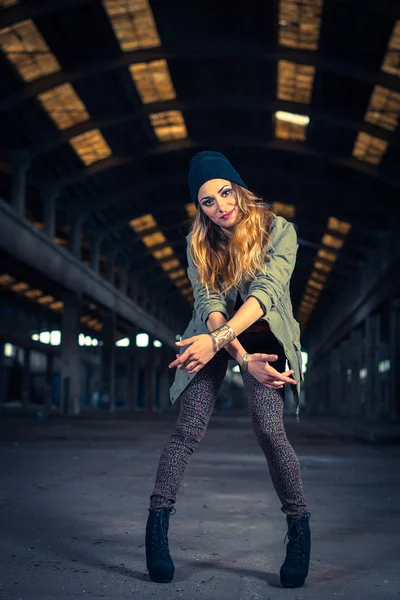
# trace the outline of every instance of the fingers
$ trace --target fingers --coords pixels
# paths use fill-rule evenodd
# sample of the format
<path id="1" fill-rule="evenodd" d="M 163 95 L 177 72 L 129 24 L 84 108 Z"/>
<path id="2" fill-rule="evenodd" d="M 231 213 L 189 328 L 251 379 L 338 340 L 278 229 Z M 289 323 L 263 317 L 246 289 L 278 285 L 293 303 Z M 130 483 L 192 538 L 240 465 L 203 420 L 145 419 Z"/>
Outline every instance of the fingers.
<path id="1" fill-rule="evenodd" d="M 195 340 L 192 338 L 188 338 L 183 340 L 177 341 L 175 343 L 176 345 L 181 346 L 185 346 L 190 344 Z"/>
<path id="2" fill-rule="evenodd" d="M 278 360 L 278 356 L 275 354 L 255 353 L 254 353 L 250 355 L 250 361 L 253 360 L 257 360 L 265 362 L 273 362 L 277 360 Z"/>
<path id="3" fill-rule="evenodd" d="M 288 376 L 293 374 L 295 370 L 290 370 L 283 373 L 279 373 L 277 370 L 272 367 L 268 366 L 268 376 L 273 377 L 278 380 L 291 384 L 297 384 L 296 380 Z"/>

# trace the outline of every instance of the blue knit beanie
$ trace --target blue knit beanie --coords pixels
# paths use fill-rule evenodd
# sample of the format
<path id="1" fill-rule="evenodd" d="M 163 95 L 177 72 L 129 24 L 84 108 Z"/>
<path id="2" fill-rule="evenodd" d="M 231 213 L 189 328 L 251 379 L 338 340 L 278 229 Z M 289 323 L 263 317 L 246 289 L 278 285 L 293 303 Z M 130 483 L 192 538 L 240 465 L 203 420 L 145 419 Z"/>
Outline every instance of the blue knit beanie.
<path id="1" fill-rule="evenodd" d="M 198 205 L 198 191 L 204 183 L 212 179 L 224 179 L 237 184 L 248 189 L 238 173 L 233 167 L 227 158 L 222 154 L 218 152 L 204 151 L 195 155 L 191 160 L 188 179 L 191 196 L 197 208 Z"/>

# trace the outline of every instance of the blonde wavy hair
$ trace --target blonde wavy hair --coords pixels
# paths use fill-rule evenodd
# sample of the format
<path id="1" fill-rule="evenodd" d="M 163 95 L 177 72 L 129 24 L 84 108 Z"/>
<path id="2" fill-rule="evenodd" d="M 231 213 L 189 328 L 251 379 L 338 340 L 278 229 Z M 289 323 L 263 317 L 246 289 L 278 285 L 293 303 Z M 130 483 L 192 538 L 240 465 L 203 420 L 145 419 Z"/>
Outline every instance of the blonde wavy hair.
<path id="1" fill-rule="evenodd" d="M 253 280 L 260 272 L 266 274 L 266 262 L 263 250 L 265 246 L 269 241 L 271 228 L 274 216 L 272 207 L 252 192 L 235 183 L 231 183 L 236 198 L 239 211 L 239 217 L 230 237 L 226 235 L 221 228 L 211 221 L 199 206 L 191 228 L 190 252 L 194 265 L 197 269 L 198 281 L 206 287 L 207 293 L 211 290 L 226 295 L 231 288 L 238 288 L 242 279 Z"/>

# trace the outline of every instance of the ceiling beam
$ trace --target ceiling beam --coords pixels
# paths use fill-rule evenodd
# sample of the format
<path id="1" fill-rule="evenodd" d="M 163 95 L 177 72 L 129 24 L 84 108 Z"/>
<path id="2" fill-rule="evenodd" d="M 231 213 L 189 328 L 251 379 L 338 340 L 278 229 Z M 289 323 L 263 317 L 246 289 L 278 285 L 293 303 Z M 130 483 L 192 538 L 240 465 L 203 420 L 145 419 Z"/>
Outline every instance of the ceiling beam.
<path id="1" fill-rule="evenodd" d="M 336 113 L 302 103 L 277 100 L 267 102 L 258 98 L 247 95 L 242 97 L 219 94 L 213 98 L 198 98 L 185 102 L 181 102 L 176 99 L 167 101 L 147 104 L 121 114 L 99 118 L 92 118 L 60 132 L 55 130 L 54 139 L 45 143 L 41 143 L 29 148 L 30 155 L 35 158 L 41 154 L 49 152 L 69 142 L 72 138 L 94 129 L 101 129 L 103 132 L 112 127 L 133 122 L 140 119 L 147 118 L 154 113 L 176 110 L 186 113 L 191 112 L 238 111 L 266 113 L 273 115 L 277 110 L 306 115 L 312 120 L 324 122 L 334 127 L 340 127 L 357 133 L 361 131 L 388 142 L 395 147 L 400 148 L 400 138 L 392 132 L 362 120 L 353 119 Z"/>
<path id="2" fill-rule="evenodd" d="M 275 62 L 281 59 L 313 66 L 318 70 L 334 73 L 340 76 L 344 76 L 373 85 L 378 84 L 396 91 L 400 91 L 400 79 L 383 71 L 369 69 L 360 64 L 323 55 L 318 52 L 288 48 L 277 45 L 257 44 L 236 39 L 230 40 L 221 40 L 217 47 L 205 39 L 203 40 L 194 40 L 191 44 L 187 43 L 180 51 L 167 51 L 161 47 L 152 49 L 138 50 L 121 53 L 120 57 L 111 56 L 102 60 L 82 62 L 73 69 L 60 71 L 26 84 L 19 90 L 0 100 L 0 110 L 7 110 L 15 107 L 45 91 L 57 86 L 68 82 L 72 84 L 90 76 L 97 75 L 127 67 L 132 64 L 163 59 L 170 61 L 182 59 L 206 59 L 210 60 L 221 59 L 231 60 L 247 58 Z"/>
<path id="3" fill-rule="evenodd" d="M 338 156 L 331 152 L 319 150 L 305 143 L 280 140 L 261 141 L 253 137 L 239 134 L 228 136 L 220 134 L 201 142 L 188 139 L 163 143 L 150 148 L 143 149 L 126 156 L 112 156 L 53 181 L 44 181 L 36 179 L 30 182 L 35 184 L 39 187 L 47 185 L 51 185 L 59 190 L 73 184 L 79 183 L 92 176 L 120 166 L 127 165 L 143 159 L 157 156 L 162 157 L 168 154 L 178 153 L 184 151 L 193 153 L 206 147 L 215 146 L 222 148 L 258 149 L 261 151 L 265 150 L 290 155 L 308 158 L 313 161 L 316 159 L 328 164 L 343 167 L 344 174 L 347 170 L 364 174 L 370 178 L 384 182 L 391 186 L 396 188 L 400 187 L 400 180 L 379 170 L 379 168 L 358 160 L 351 156 Z"/>
<path id="4" fill-rule="evenodd" d="M 93 0 L 57 0 L 57 3 L 52 0 L 29 0 L 29 2 L 20 3 L 7 9 L 2 10 L 0 16 L 0 29 L 11 26 L 21 21 L 38 17 L 67 8 L 73 8 L 78 5 L 91 1 Z"/>

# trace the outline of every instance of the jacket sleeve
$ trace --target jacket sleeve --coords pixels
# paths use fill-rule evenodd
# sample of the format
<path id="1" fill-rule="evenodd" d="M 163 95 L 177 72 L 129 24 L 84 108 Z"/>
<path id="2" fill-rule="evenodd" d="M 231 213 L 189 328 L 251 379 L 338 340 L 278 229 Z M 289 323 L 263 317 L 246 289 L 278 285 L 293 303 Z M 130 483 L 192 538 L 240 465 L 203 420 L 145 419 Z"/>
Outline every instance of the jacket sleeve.
<path id="1" fill-rule="evenodd" d="M 193 263 L 193 262 L 190 252 L 190 239 L 188 239 L 187 250 L 187 256 L 188 266 L 187 273 L 193 289 L 194 299 L 194 306 L 195 310 L 205 324 L 208 317 L 211 312 L 222 312 L 228 321 L 228 314 L 226 302 L 223 295 L 209 290 L 209 295 L 207 298 L 207 291 L 204 285 L 198 282 L 197 277 L 197 270 Z"/>
<path id="2" fill-rule="evenodd" d="M 252 296 L 258 300 L 265 314 L 270 311 L 272 307 L 276 306 L 284 292 L 284 289 L 290 280 L 295 265 L 298 246 L 296 230 L 291 223 L 284 221 L 281 231 L 276 239 L 271 239 L 272 246 L 269 255 L 271 260 L 268 262 L 266 275 L 261 274 L 254 279 L 250 284 L 247 297 Z"/>

